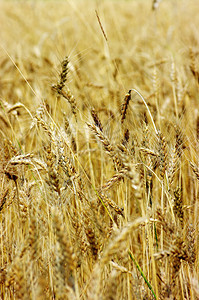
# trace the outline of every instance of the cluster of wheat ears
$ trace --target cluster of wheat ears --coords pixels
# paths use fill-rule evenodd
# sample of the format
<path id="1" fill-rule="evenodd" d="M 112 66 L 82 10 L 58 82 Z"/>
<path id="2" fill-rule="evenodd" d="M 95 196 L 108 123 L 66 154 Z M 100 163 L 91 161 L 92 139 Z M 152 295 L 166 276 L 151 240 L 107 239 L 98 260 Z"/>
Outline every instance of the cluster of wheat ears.
<path id="1" fill-rule="evenodd" d="M 0 299 L 69 299 L 84 300 L 161 299 L 199 299 L 199 242 L 198 238 L 199 188 L 199 104 L 198 100 L 199 84 L 199 50 L 197 1 L 161 1 L 159 8 L 156 1 L 152 10 L 152 1 L 87 1 L 0 2 L 1 33 L 0 66 L 0 266 Z"/>

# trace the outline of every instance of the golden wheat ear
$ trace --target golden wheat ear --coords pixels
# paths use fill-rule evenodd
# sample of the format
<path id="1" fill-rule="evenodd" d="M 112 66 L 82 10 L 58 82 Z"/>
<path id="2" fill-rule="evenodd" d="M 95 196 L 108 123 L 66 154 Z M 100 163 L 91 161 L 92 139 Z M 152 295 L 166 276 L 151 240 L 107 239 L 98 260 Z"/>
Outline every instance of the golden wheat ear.
<path id="1" fill-rule="evenodd" d="M 131 99 L 131 90 L 129 90 L 129 91 L 125 96 L 124 101 L 122 105 L 121 112 L 121 123 L 123 123 L 126 117 L 127 110 L 129 103 Z"/>
<path id="2" fill-rule="evenodd" d="M 69 61 L 67 56 L 63 61 L 62 60 L 61 67 L 62 69 L 60 74 L 60 78 L 57 84 L 53 84 L 52 86 L 52 90 L 54 90 L 57 94 L 62 96 L 63 98 L 67 100 L 71 107 L 72 112 L 74 115 L 76 120 L 77 118 L 77 106 L 75 98 L 71 92 L 68 86 L 66 86 L 67 76 L 69 70 L 68 67 Z"/>

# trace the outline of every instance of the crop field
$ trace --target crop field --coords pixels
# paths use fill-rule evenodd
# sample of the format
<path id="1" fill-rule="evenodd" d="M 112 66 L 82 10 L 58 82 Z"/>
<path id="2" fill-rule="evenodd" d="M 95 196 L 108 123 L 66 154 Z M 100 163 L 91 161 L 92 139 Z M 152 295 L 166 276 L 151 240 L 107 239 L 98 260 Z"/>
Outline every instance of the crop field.
<path id="1" fill-rule="evenodd" d="M 70 300 L 100 300 L 199 299 L 199 109 L 199 7 L 198 0 L 164 0 L 160 1 L 142 0 L 120 0 L 16 1 L 0 1 L 0 253 L 0 299 L 41 300 L 55 299 Z"/>

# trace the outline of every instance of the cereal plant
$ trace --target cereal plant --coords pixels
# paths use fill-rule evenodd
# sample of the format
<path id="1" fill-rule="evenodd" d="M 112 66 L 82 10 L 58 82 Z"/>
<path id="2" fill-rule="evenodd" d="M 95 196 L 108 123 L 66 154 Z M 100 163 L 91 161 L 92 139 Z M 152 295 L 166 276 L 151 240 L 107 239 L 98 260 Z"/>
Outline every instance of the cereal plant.
<path id="1" fill-rule="evenodd" d="M 57 299 L 82 300 L 199 299 L 199 242 L 198 238 L 199 190 L 199 104 L 198 100 L 199 76 L 198 0 L 134 1 L 113 0 L 23 1 L 0 1 L 0 193 L 0 299 L 32 299 L 36 300 Z"/>

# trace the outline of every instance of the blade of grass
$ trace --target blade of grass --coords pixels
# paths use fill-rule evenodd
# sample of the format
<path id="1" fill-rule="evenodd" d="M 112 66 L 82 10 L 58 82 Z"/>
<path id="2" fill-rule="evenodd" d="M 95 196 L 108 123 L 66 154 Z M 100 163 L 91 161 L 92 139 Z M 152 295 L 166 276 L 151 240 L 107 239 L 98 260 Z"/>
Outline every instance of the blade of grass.
<path id="1" fill-rule="evenodd" d="M 154 230 L 155 234 L 156 246 L 158 252 L 158 243 L 157 232 L 155 222 L 154 225 Z"/>
<path id="2" fill-rule="evenodd" d="M 135 258 L 133 254 L 129 249 L 128 252 L 128 253 L 130 257 L 136 266 L 138 270 L 143 278 L 148 287 L 151 291 L 155 299 L 157 299 L 157 297 L 153 290 L 153 289 L 151 285 L 145 276 L 141 268 Z"/>

